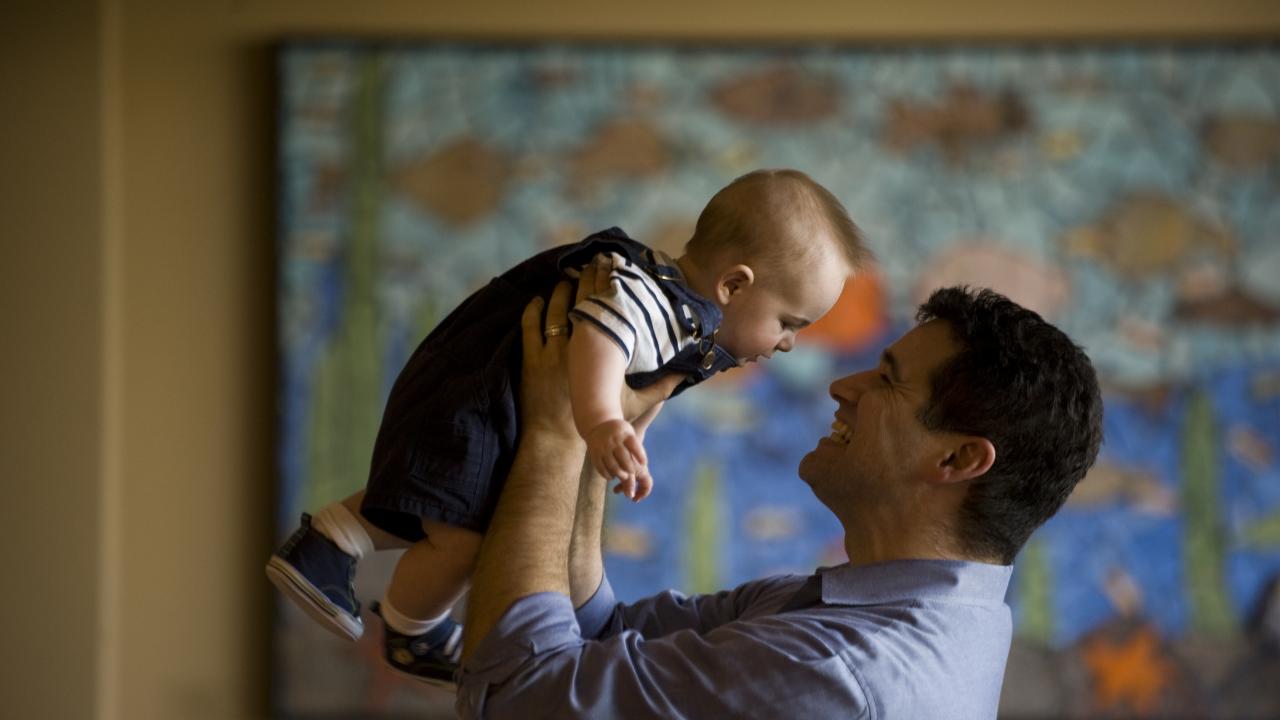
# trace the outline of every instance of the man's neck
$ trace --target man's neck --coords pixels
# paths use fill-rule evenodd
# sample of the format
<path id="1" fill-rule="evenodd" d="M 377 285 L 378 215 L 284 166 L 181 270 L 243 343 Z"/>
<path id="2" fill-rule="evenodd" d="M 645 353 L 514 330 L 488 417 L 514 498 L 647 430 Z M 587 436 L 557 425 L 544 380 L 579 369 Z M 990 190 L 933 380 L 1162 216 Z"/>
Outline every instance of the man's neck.
<path id="1" fill-rule="evenodd" d="M 934 545 L 917 543 L 897 545 L 860 541 L 847 534 L 845 538 L 845 548 L 850 564 L 857 566 L 874 564 L 898 560 L 972 560 L 963 553 Z"/>
<path id="2" fill-rule="evenodd" d="M 921 559 L 942 560 L 982 561 L 962 551 L 953 531 L 943 523 L 925 521 L 925 516 L 917 516 L 914 522 L 900 518 L 876 517 L 863 517 L 841 521 L 845 529 L 844 547 L 852 565 L 867 565 L 897 560 L 917 560 Z"/>

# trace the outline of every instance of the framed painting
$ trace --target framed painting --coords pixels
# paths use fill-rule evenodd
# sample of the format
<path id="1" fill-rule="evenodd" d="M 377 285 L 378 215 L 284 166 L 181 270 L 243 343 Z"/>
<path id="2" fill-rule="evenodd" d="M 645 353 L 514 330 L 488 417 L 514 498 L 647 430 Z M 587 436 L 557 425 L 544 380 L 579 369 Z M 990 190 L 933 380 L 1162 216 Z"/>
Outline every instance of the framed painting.
<path id="1" fill-rule="evenodd" d="M 302 42 L 279 50 L 279 164 L 280 536 L 294 528 L 298 516 L 362 488 L 383 404 L 400 367 L 422 337 L 468 293 L 534 252 L 613 226 L 677 255 L 709 195 L 738 175 L 758 167 L 794 167 L 809 173 L 842 200 L 868 237 L 877 265 L 850 284 L 830 316 L 801 334 L 798 348 L 757 368 L 729 373 L 671 402 L 647 436 L 656 490 L 645 502 L 610 506 L 605 541 L 607 572 L 623 601 L 668 588 L 704 593 L 776 572 L 803 572 L 844 560 L 839 526 L 796 479 L 796 464 L 828 428 L 832 410 L 826 387 L 837 374 L 873 363 L 882 346 L 912 324 L 915 307 L 934 287 L 961 283 L 993 287 L 1057 323 L 1090 353 L 1105 384 L 1106 442 L 1097 467 L 1019 556 L 1009 597 L 1017 630 L 1001 710 L 1009 717 L 1280 717 L 1280 358 L 1280 52 L 1269 46 L 751 46 Z M 401 682 L 380 666 L 376 631 L 353 645 L 334 640 L 282 602 L 276 617 L 275 704 L 282 717 L 450 715 L 451 696 Z M 362 565 L 356 583 L 364 601 L 378 599 L 395 557 L 374 557 Z"/>

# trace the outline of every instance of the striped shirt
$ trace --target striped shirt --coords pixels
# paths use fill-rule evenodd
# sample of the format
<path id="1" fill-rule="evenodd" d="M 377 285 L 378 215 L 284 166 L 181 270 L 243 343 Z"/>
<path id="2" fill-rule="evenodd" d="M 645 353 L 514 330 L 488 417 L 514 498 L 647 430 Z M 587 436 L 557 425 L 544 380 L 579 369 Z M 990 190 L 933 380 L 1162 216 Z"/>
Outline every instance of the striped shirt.
<path id="1" fill-rule="evenodd" d="M 570 311 L 570 318 L 576 322 L 589 322 L 617 344 L 627 359 L 627 374 L 655 371 L 667 363 L 682 349 L 695 341 L 694 337 L 683 329 L 677 321 L 677 312 L 687 313 L 687 309 L 674 307 L 660 285 L 663 280 L 659 280 L 618 253 L 610 253 L 613 263 L 608 290 L 589 297 Z M 653 251 L 656 264 L 677 268 L 674 260 L 660 252 Z M 674 281 L 684 282 L 682 277 Z"/>

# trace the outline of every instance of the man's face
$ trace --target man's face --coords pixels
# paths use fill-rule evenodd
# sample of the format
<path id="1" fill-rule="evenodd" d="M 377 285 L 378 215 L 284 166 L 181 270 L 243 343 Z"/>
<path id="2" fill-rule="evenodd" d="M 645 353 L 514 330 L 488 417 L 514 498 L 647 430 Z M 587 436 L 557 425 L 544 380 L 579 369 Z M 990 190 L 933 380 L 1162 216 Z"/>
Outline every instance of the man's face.
<path id="1" fill-rule="evenodd" d="M 945 322 L 934 320 L 917 326 L 884 351 L 876 368 L 841 378 L 830 384 L 830 395 L 838 402 L 831 434 L 820 439 L 816 447 L 802 459 L 798 474 L 810 485 L 817 497 L 843 519 L 850 513 L 884 504 L 908 501 L 920 488 L 919 481 L 939 459 L 940 438 L 927 430 L 919 419 L 919 413 L 929 399 L 931 375 L 956 353 L 957 347 Z"/>

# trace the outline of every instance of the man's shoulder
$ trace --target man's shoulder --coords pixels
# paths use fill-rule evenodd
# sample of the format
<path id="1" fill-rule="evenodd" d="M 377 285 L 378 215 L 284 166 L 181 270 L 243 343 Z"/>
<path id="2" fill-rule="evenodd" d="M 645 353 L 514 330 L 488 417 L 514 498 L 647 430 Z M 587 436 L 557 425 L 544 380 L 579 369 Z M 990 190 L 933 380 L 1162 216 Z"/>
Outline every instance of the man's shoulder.
<path id="1" fill-rule="evenodd" d="M 809 579 L 810 575 L 791 573 L 782 573 L 762 577 L 747 581 L 736 587 L 734 591 L 755 590 L 766 590 L 786 588 L 797 589 Z"/>
<path id="2" fill-rule="evenodd" d="M 779 574 L 747 581 L 729 591 L 734 597 L 742 619 L 747 619 L 775 613 L 788 602 L 804 584 L 810 576 L 797 574 Z"/>
<path id="3" fill-rule="evenodd" d="M 825 605 L 815 609 L 814 621 L 821 624 L 840 658 L 858 678 L 872 703 L 881 710 L 881 717 L 931 717 L 994 718 L 1012 636 L 1008 608 L 949 602 L 896 600 L 872 605 Z"/>

